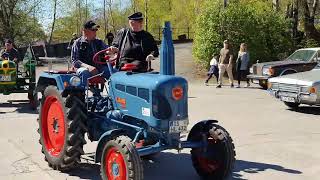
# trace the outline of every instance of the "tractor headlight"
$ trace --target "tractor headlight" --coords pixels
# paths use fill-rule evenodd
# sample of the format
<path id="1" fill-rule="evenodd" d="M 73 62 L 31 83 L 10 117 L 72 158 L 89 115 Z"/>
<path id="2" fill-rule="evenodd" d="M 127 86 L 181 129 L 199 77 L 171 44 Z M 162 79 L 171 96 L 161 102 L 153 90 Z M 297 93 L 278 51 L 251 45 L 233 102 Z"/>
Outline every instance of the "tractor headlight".
<path id="1" fill-rule="evenodd" d="M 80 77 L 74 76 L 70 78 L 70 85 L 73 86 L 80 86 L 81 82 L 81 79 L 79 78 Z"/>

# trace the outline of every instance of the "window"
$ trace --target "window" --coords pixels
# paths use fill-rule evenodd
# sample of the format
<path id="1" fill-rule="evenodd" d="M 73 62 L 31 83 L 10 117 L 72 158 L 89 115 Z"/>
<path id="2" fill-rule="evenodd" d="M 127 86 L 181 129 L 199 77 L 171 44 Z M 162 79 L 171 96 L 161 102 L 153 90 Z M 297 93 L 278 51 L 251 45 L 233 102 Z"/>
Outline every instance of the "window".
<path id="1" fill-rule="evenodd" d="M 129 94 L 136 96 L 137 94 L 137 88 L 132 86 L 127 86 L 126 88 L 126 92 Z"/>
<path id="2" fill-rule="evenodd" d="M 116 89 L 121 91 L 125 92 L 125 86 L 120 84 L 116 84 L 115 87 Z"/>
<path id="3" fill-rule="evenodd" d="M 149 90 L 144 88 L 139 88 L 138 91 L 138 96 L 143 99 L 147 101 L 148 103 L 149 101 Z"/>

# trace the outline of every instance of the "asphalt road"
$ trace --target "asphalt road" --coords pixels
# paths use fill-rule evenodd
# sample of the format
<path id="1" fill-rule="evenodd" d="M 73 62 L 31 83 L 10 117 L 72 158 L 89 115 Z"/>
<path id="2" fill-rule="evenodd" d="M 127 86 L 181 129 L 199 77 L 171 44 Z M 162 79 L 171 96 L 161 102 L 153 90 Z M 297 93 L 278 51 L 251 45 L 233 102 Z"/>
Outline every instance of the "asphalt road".
<path id="1" fill-rule="evenodd" d="M 229 179 L 243 179 L 262 180 L 269 179 L 312 180 L 317 179 L 320 169 L 320 156 L 318 152 L 320 139 L 320 107 L 303 107 L 298 111 L 290 110 L 281 102 L 269 96 L 267 92 L 256 87 L 248 88 L 232 89 L 227 86 L 217 90 L 214 85 L 204 87 L 202 79 L 194 79 L 194 71 L 191 59 L 191 44 L 176 45 L 177 73 L 187 77 L 189 81 L 189 114 L 190 124 L 189 129 L 198 121 L 206 119 L 217 119 L 222 126 L 228 130 L 234 140 L 237 156 L 235 167 Z M 63 173 L 50 169 L 47 165 L 41 152 L 41 148 L 38 142 L 39 136 L 36 131 L 38 127 L 36 120 L 38 115 L 29 109 L 26 94 L 14 94 L 7 96 L 0 95 L 0 180 L 16 179 L 33 180 L 99 179 L 99 166 L 90 161 L 85 159 L 79 168 L 68 173 Z M 192 166 L 188 148 L 179 154 L 174 150 L 162 152 L 151 161 L 144 161 L 145 180 L 200 180 Z M 86 157 L 91 156 L 95 149 L 96 143 L 88 143 L 85 147 Z M 54 66 L 61 68 L 62 64 Z M 158 67 L 155 61 L 154 68 Z"/>

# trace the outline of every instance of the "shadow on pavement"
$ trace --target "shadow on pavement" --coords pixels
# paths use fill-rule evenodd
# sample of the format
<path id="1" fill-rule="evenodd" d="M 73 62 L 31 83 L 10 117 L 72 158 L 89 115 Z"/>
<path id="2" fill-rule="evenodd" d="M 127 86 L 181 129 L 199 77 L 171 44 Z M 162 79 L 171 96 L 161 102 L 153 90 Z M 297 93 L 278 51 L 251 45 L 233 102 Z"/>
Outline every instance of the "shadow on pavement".
<path id="1" fill-rule="evenodd" d="M 297 170 L 289 169 L 278 165 L 262 163 L 257 162 L 253 162 L 242 160 L 237 160 L 232 174 L 232 178 L 229 179 L 233 179 L 237 180 L 240 179 L 240 180 L 244 179 L 240 173 L 247 173 L 252 174 L 257 173 L 268 170 L 273 170 L 282 172 L 286 173 L 295 174 L 302 174 L 302 172 Z"/>
<path id="2" fill-rule="evenodd" d="M 15 109 L 11 109 L 7 110 L 3 109 L 0 110 L 0 114 L 13 113 L 24 113 L 33 114 L 37 114 L 37 112 L 31 108 L 31 107 L 28 100 L 8 100 L 8 101 L 4 103 L 0 103 L 0 108 L 17 108 Z"/>
<path id="3" fill-rule="evenodd" d="M 201 179 L 197 174 L 192 165 L 190 154 L 183 153 L 177 154 L 169 152 L 161 152 L 151 158 L 147 159 L 143 159 L 144 173 L 144 180 L 175 180 L 179 179 L 188 180 L 199 180 Z M 253 162 L 242 160 L 236 160 L 234 169 L 231 175 L 228 179 L 231 180 L 244 180 L 243 173 L 254 174 L 262 172 L 268 170 L 272 170 L 284 173 L 297 174 L 302 174 L 302 172 L 297 170 L 290 169 L 277 165 L 257 162 Z M 85 162 L 87 163 L 81 163 L 77 168 L 67 173 L 71 176 L 80 177 L 78 178 L 85 179 L 100 180 L 100 164 L 95 164 L 90 161 Z"/>
<path id="4" fill-rule="evenodd" d="M 288 109 L 288 110 L 301 113 L 308 114 L 316 115 L 320 115 L 320 107 L 318 106 L 300 106 L 302 107 L 298 107 L 297 109 Z"/>
<path id="5" fill-rule="evenodd" d="M 100 175 L 100 165 L 98 164 L 85 163 L 81 163 L 73 170 L 67 173 L 71 176 L 79 177 L 81 179 L 101 180 Z"/>

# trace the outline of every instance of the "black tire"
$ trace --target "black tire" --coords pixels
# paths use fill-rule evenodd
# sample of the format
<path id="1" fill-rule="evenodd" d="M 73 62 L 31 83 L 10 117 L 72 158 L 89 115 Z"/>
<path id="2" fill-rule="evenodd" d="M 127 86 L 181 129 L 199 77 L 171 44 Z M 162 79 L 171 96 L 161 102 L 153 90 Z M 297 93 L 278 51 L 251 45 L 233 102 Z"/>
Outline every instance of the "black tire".
<path id="1" fill-rule="evenodd" d="M 268 89 L 267 80 L 259 80 L 259 85 L 265 90 L 267 90 Z"/>
<path id="2" fill-rule="evenodd" d="M 209 180 L 217 179 L 218 180 L 227 178 L 230 175 L 235 163 L 235 148 L 232 139 L 227 131 L 222 127 L 214 123 L 208 122 L 210 123 L 200 123 L 193 127 L 188 137 L 188 141 L 194 141 L 198 142 L 203 140 L 204 138 L 208 140 L 208 146 L 205 148 L 192 148 L 191 153 L 191 158 L 195 169 L 198 174 L 202 179 Z"/>
<path id="3" fill-rule="evenodd" d="M 63 98 L 55 86 L 48 86 L 45 90 L 41 101 L 39 119 L 38 117 L 39 126 L 38 133 L 40 134 L 40 138 L 39 142 L 42 146 L 42 152 L 45 156 L 45 160 L 47 161 L 49 166 L 56 170 L 67 171 L 71 169 L 77 165 L 80 161 L 80 156 L 84 153 L 83 149 L 83 145 L 86 144 L 86 140 L 84 139 L 84 135 L 86 131 L 86 128 L 84 123 L 87 117 L 85 109 L 85 105 L 77 96 L 73 96 L 69 95 L 67 98 Z M 53 132 L 50 136 L 50 124 L 48 124 L 52 116 L 53 120 L 52 126 Z M 52 134 L 57 133 L 56 137 L 61 135 L 61 139 L 57 138 L 53 142 L 50 138 L 56 135 Z M 59 152 L 50 151 L 51 149 L 55 150 L 57 146 L 59 146 Z M 56 107 L 60 107 L 56 113 L 54 110 Z M 57 143 L 59 139 L 61 143 Z M 54 148 L 49 148 L 52 146 L 55 146 Z M 59 131 L 60 127 L 63 130 Z M 53 102 L 50 104 L 51 99 Z M 58 145 L 52 145 L 53 144 L 60 144 Z M 52 113 L 54 115 L 49 115 Z M 52 108 L 53 110 L 49 109 Z"/>
<path id="4" fill-rule="evenodd" d="M 285 102 L 283 103 L 288 107 L 292 109 L 297 109 L 298 108 L 300 104 L 299 103 Z"/>
<path id="5" fill-rule="evenodd" d="M 104 180 L 108 180 L 108 175 L 112 177 L 112 174 L 107 172 L 107 170 L 110 166 L 107 165 L 107 161 L 109 161 L 105 159 L 109 157 L 111 158 L 113 154 L 117 154 L 117 159 L 114 159 L 112 163 L 116 166 L 119 171 L 120 176 L 121 175 L 125 174 L 126 178 L 120 178 L 118 179 L 135 180 L 142 180 L 144 175 L 143 174 L 143 167 L 141 159 L 134 145 L 131 141 L 131 139 L 127 136 L 118 136 L 118 137 L 114 139 L 107 142 L 104 147 L 103 150 L 101 158 L 101 168 L 100 170 L 101 174 L 101 178 Z M 110 177 L 109 178 L 109 179 L 113 179 L 115 178 Z"/>

